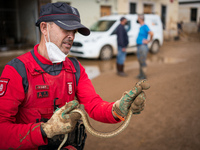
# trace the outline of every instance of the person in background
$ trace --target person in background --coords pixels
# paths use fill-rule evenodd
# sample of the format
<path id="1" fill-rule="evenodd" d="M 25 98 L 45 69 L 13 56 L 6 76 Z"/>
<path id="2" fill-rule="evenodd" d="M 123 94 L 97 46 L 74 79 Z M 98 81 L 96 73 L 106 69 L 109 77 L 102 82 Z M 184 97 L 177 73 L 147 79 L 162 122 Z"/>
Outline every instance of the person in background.
<path id="1" fill-rule="evenodd" d="M 139 14 L 138 16 L 137 23 L 141 24 L 140 25 L 140 27 L 138 35 L 136 40 L 137 46 L 137 56 L 139 63 L 139 76 L 138 74 L 137 78 L 142 79 L 146 79 L 147 77 L 146 78 L 147 67 L 146 60 L 149 49 L 148 48 L 148 43 L 150 43 L 152 41 L 153 37 L 153 33 L 149 28 L 144 22 L 145 19 L 143 14 Z M 150 37 L 150 38 L 148 37 L 149 35 Z"/>
<path id="2" fill-rule="evenodd" d="M 129 43 L 127 32 L 124 26 L 126 25 L 127 21 L 128 20 L 124 17 L 123 16 L 120 20 L 120 23 L 116 30 L 117 37 L 117 41 L 118 51 L 116 63 L 117 70 L 117 74 L 120 76 L 127 76 L 127 75 L 124 71 L 124 64 L 126 57 L 126 49 Z"/>
<path id="3" fill-rule="evenodd" d="M 76 8 L 70 6 L 65 3 L 58 2 L 56 3 L 49 3 L 41 7 L 40 16 L 36 23 L 41 33 L 41 39 L 39 44 L 35 45 L 34 49 L 12 60 L 5 66 L 0 78 L 0 149 L 13 149 L 44 150 L 57 150 L 65 134 L 68 134 L 68 138 L 62 149 L 69 150 L 83 150 L 86 137 L 86 133 L 79 122 L 80 117 L 80 113 L 69 113 L 74 109 L 78 108 L 80 104 L 84 105 L 86 111 L 91 118 L 104 123 L 118 123 L 122 118 L 126 117 L 130 109 L 135 113 L 139 113 L 143 110 L 146 96 L 144 92 L 137 92 L 137 86 L 126 92 L 121 99 L 114 102 L 109 102 L 105 101 L 96 93 L 91 81 L 86 73 L 84 68 L 78 60 L 72 57 L 67 57 L 74 40 L 76 31 L 85 36 L 90 35 L 90 30 L 81 23 L 79 12 Z"/>
<path id="4" fill-rule="evenodd" d="M 183 31 L 182 25 L 183 27 L 183 21 L 181 21 L 177 23 L 178 35 L 179 39 L 181 34 Z"/>

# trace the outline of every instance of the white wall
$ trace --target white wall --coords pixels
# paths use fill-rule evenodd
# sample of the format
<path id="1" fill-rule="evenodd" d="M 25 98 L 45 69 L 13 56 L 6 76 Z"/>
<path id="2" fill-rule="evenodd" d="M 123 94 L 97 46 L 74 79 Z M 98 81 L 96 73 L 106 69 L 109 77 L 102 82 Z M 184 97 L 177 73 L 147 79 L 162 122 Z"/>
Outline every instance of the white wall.
<path id="1" fill-rule="evenodd" d="M 136 12 L 139 13 L 143 13 L 143 8 L 144 4 L 149 4 L 153 5 L 152 11 L 160 16 L 161 16 L 161 6 L 164 5 L 165 5 L 167 10 L 166 23 L 166 27 L 163 34 L 164 34 L 164 39 L 165 39 L 169 40 L 175 38 L 173 37 L 177 36 L 177 31 L 178 13 L 178 0 L 174 0 L 172 4 L 170 1 L 171 0 L 129 0 L 129 3 L 133 2 L 137 4 Z"/>
<path id="2" fill-rule="evenodd" d="M 197 11 L 198 15 L 197 13 L 197 18 L 198 18 L 200 18 L 200 3 L 196 3 L 198 4 L 183 4 L 179 5 L 179 21 L 182 21 L 186 23 L 190 22 L 190 12 L 191 8 L 197 8 L 198 10 Z M 197 19 L 196 23 L 200 20 Z"/>
<path id="3" fill-rule="evenodd" d="M 200 3 L 194 3 L 192 4 L 180 4 L 179 7 L 179 17 L 178 21 L 180 22 L 181 20 L 183 23 L 183 30 L 188 33 L 193 33 L 197 32 L 198 24 L 200 21 Z M 197 8 L 197 18 L 196 22 L 191 22 L 190 19 L 191 8 Z"/>

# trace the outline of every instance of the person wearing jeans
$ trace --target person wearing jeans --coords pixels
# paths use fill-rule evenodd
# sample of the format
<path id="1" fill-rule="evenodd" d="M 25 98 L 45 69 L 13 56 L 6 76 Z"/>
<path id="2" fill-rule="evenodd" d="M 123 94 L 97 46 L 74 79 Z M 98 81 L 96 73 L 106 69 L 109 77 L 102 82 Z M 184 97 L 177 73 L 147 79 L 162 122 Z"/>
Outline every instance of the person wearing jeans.
<path id="1" fill-rule="evenodd" d="M 118 50 L 116 66 L 117 66 L 117 74 L 120 76 L 127 76 L 126 72 L 125 74 L 124 71 L 124 63 L 126 56 L 126 48 L 129 42 L 128 39 L 128 37 L 126 29 L 123 27 L 126 25 L 127 21 L 128 20 L 124 17 L 123 16 L 120 20 L 120 23 L 116 30 L 117 38 Z"/>
<path id="2" fill-rule="evenodd" d="M 142 79 L 146 79 L 147 77 L 146 78 L 147 67 L 146 60 L 147 56 L 149 49 L 148 51 L 148 46 L 147 44 L 151 41 L 153 37 L 153 33 L 149 28 L 144 22 L 144 16 L 145 15 L 141 14 L 139 15 L 138 16 L 137 23 L 139 23 L 141 25 L 139 31 L 138 36 L 136 41 L 137 45 L 137 56 L 139 63 L 140 67 L 139 68 L 140 72 L 138 76 L 137 77 L 137 78 Z M 150 35 L 150 39 L 148 41 L 148 35 Z"/>

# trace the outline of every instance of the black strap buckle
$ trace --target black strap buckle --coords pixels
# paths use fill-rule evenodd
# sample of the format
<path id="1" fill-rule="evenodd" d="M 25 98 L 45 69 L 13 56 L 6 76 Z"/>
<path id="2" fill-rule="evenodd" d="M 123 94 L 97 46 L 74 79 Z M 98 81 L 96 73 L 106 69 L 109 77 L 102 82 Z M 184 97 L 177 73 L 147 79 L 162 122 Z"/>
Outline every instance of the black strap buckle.
<path id="1" fill-rule="evenodd" d="M 55 98 L 54 101 L 54 112 L 58 107 L 58 105 L 56 105 L 56 100 L 59 98 Z"/>
<path id="2" fill-rule="evenodd" d="M 76 143 L 78 147 L 83 146 L 81 145 L 85 143 L 86 136 L 87 136 L 85 131 L 85 127 L 83 123 L 82 122 L 78 122 L 80 123 L 76 125 L 78 125 L 78 129 L 77 133 L 78 131 L 77 136 L 77 143 Z"/>

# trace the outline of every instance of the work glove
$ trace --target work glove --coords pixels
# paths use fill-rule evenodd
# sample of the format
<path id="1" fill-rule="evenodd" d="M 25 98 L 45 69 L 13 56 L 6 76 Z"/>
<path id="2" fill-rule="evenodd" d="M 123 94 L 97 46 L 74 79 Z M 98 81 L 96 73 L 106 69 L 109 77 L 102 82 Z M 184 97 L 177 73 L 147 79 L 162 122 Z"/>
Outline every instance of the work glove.
<path id="1" fill-rule="evenodd" d="M 41 126 L 44 132 L 46 133 L 47 137 L 47 138 L 51 138 L 56 135 L 65 134 L 66 134 L 70 132 L 74 129 L 77 122 L 81 117 L 82 116 L 78 113 L 71 113 L 70 115 L 70 111 L 71 111 L 79 106 L 79 104 L 77 100 L 73 100 L 75 101 L 69 101 L 71 102 L 67 103 L 62 107 L 57 109 L 49 120 L 45 123 L 41 123 Z"/>
<path id="2" fill-rule="evenodd" d="M 113 112 L 112 110 L 113 115 L 115 118 L 119 118 L 120 120 L 124 120 L 124 118 L 128 113 L 130 108 L 132 110 L 133 114 L 138 114 L 144 109 L 146 97 L 145 93 L 141 90 L 146 90 L 150 88 L 150 86 L 147 80 L 142 80 L 137 83 L 136 83 L 135 87 L 127 92 L 128 91 L 124 92 L 124 93 L 120 100 L 116 101 L 113 105 Z"/>

